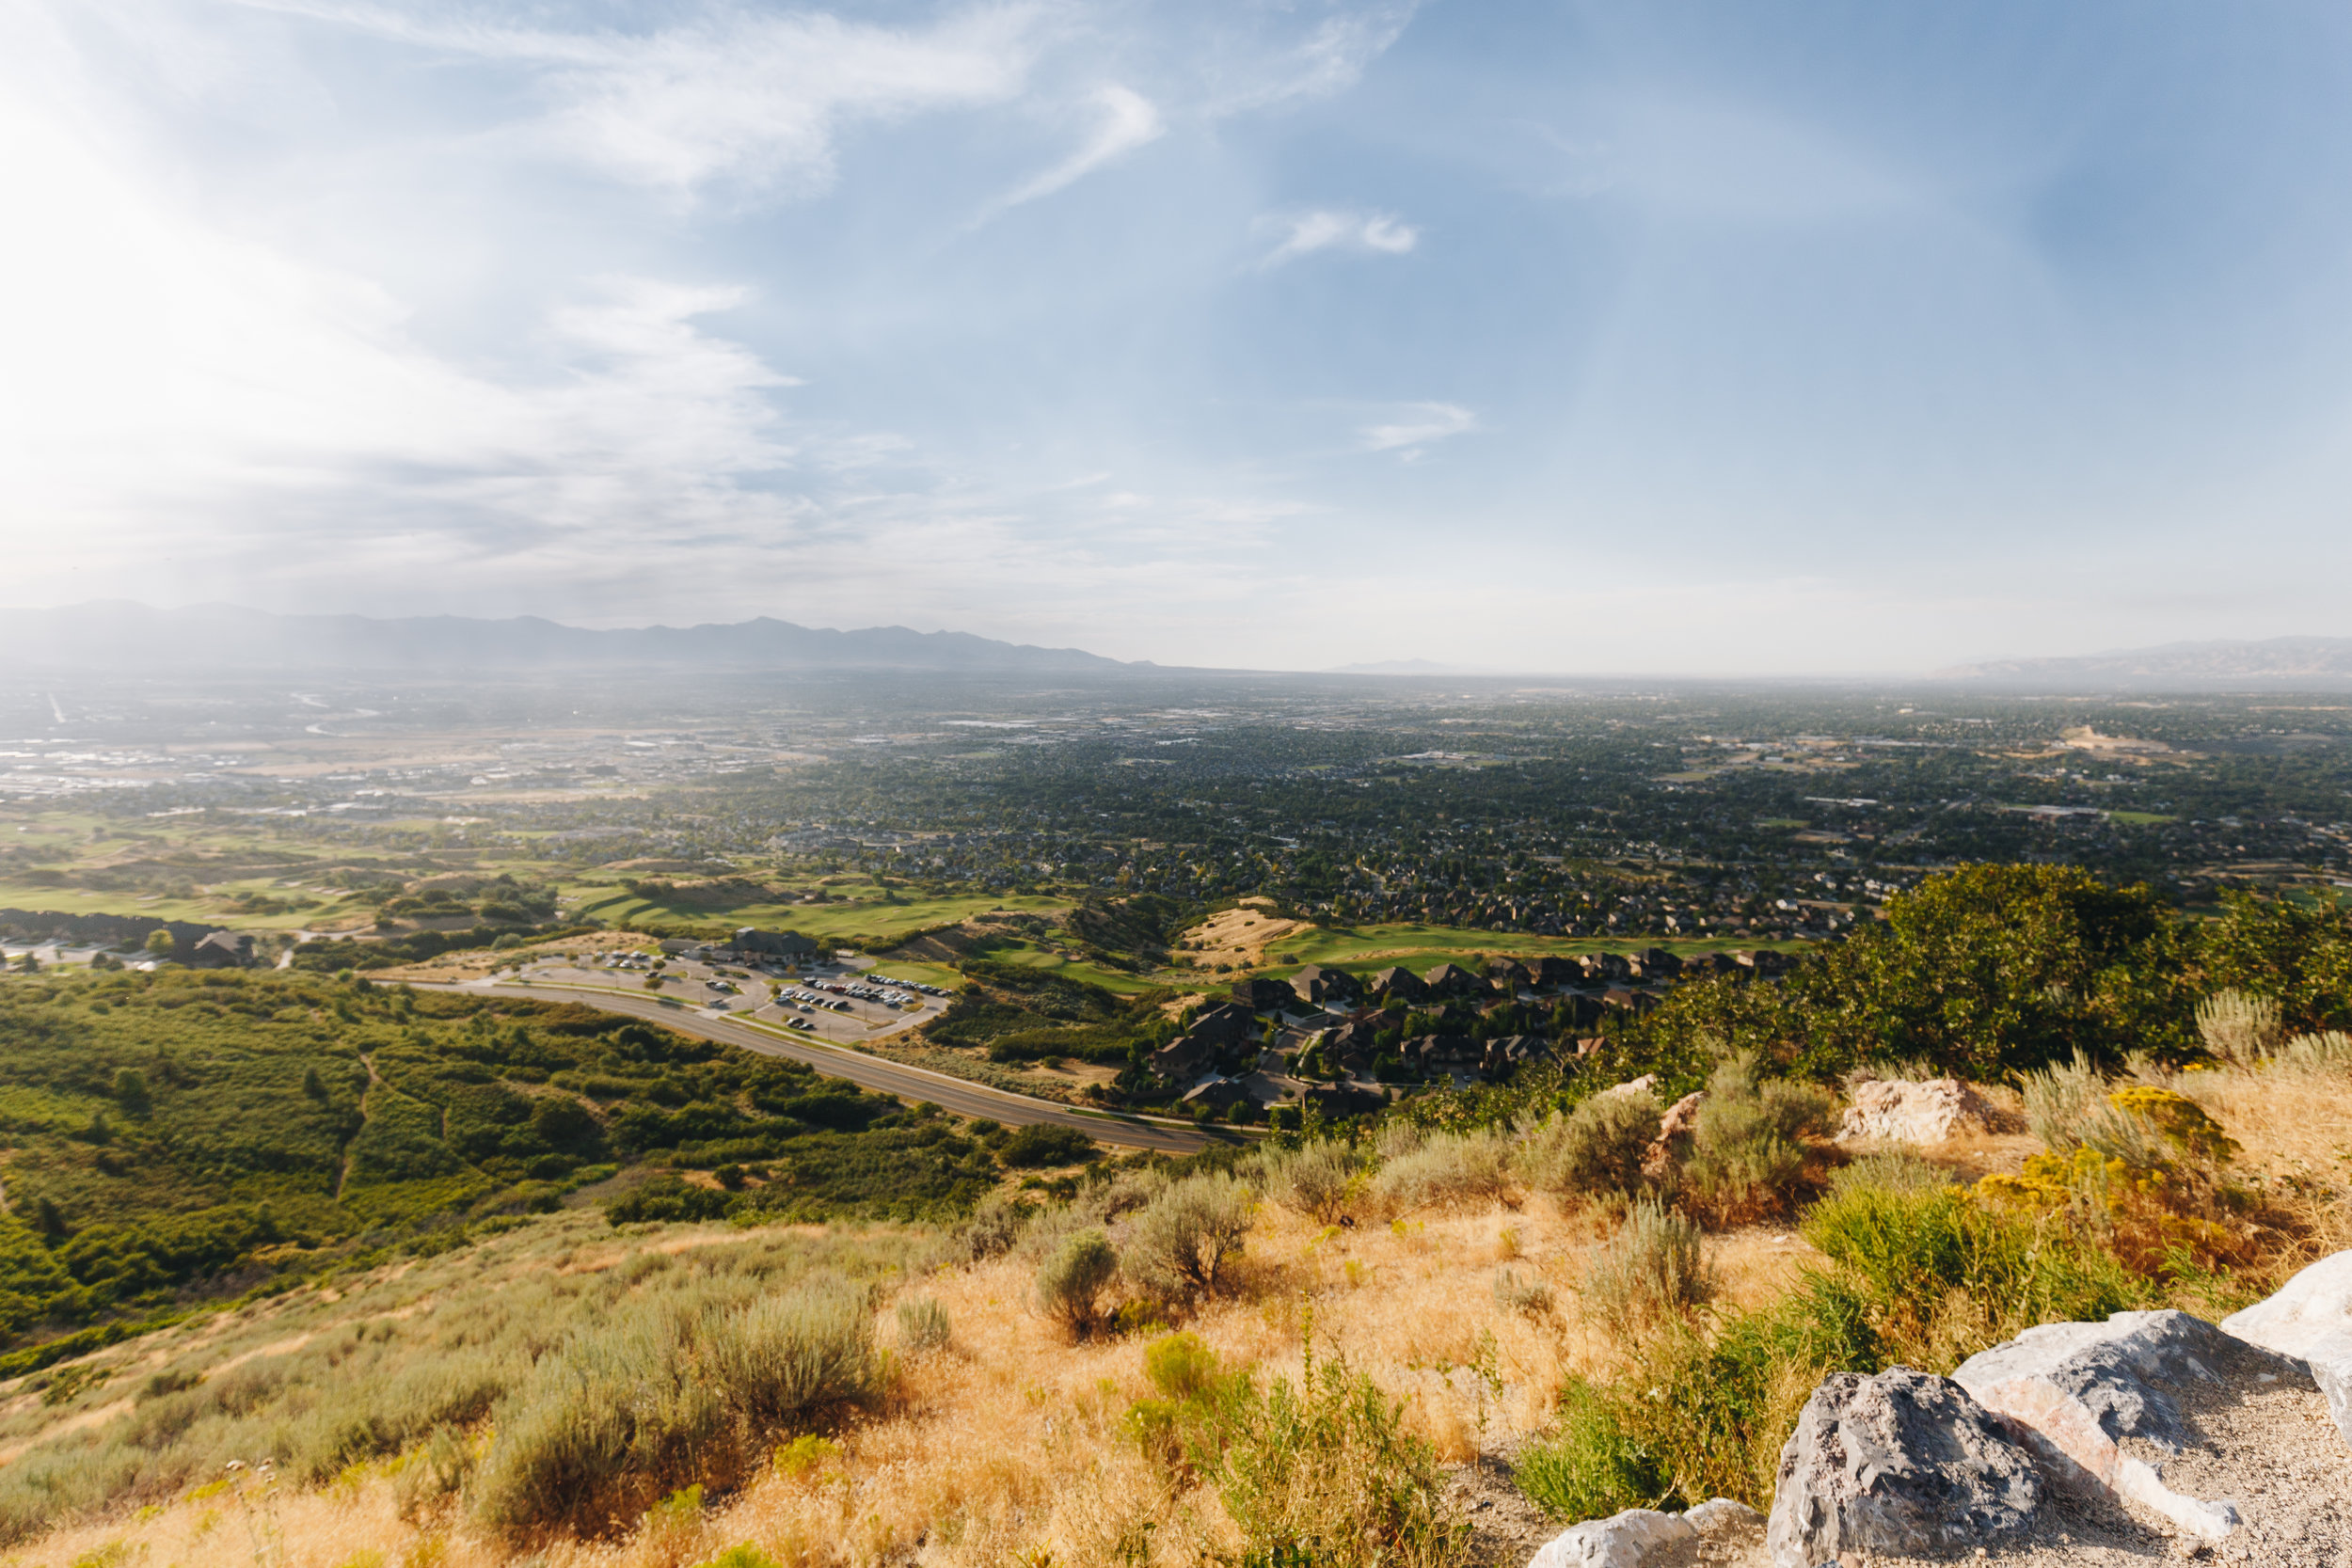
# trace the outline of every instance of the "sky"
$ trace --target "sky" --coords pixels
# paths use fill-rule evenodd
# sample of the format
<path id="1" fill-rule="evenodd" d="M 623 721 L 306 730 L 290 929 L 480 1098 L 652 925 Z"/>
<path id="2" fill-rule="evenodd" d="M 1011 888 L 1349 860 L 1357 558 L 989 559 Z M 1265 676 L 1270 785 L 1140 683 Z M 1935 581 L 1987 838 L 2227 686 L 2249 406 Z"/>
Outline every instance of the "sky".
<path id="1" fill-rule="evenodd" d="M 0 0 L 0 604 L 234 602 L 275 610 L 541 615 L 590 626 L 746 620 L 950 629 L 1167 663 L 1304 669 L 1404 658 L 1509 671 L 1736 674 L 1880 673 L 2200 639 L 2352 632 L 2352 9 L 2299 3 L 1532 3 L 1528 0 L 1055 0 L 813 8 L 691 0 Z"/>

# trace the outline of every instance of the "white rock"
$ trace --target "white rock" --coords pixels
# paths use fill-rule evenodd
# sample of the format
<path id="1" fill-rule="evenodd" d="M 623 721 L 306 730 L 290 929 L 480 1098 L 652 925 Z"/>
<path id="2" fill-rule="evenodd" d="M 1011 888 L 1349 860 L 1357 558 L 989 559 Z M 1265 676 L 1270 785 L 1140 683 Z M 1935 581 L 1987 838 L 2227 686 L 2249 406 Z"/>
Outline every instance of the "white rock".
<path id="1" fill-rule="evenodd" d="M 1682 1516 L 1638 1508 L 1573 1527 L 1540 1548 L 1528 1563 L 1528 1568 L 1640 1568 L 1675 1545 L 1698 1541 L 1700 1532 Z"/>
<path id="2" fill-rule="evenodd" d="M 1952 1077 L 1922 1082 L 1874 1080 L 1857 1085 L 1842 1120 L 1839 1138 L 1929 1144 L 1939 1143 L 1962 1133 L 1990 1132 L 1995 1116 L 1991 1106 L 1970 1086 Z"/>
<path id="3" fill-rule="evenodd" d="M 1604 1098 L 1609 1096 L 1648 1093 L 1654 1094 L 1658 1081 L 1656 1074 L 1650 1073 L 1613 1086 L 1598 1093 L 1594 1098 Z"/>
<path id="4" fill-rule="evenodd" d="M 2306 1268 L 2270 1297 L 2222 1321 L 2222 1328 L 2241 1339 L 2304 1363 L 2326 1396 L 2341 1433 L 2352 1444 L 2352 1251 L 2342 1251 Z"/>
<path id="5" fill-rule="evenodd" d="M 2106 1322 L 2042 1324 L 1964 1362 L 1952 1376 L 1985 1407 L 2006 1416 L 2026 1432 L 2041 1463 L 2061 1482 L 2079 1492 L 2103 1493 L 2137 1502 L 2197 1535 L 2217 1540 L 2237 1528 L 2239 1518 L 2231 1503 L 2188 1497 L 2166 1488 L 2155 1466 L 2122 1451 L 2121 1439 L 2137 1437 L 2172 1453 L 2197 1439 L 2168 1387 L 2220 1380 L 2210 1363 L 2233 1347 L 2221 1330 L 2184 1312 L 2118 1312 Z"/>

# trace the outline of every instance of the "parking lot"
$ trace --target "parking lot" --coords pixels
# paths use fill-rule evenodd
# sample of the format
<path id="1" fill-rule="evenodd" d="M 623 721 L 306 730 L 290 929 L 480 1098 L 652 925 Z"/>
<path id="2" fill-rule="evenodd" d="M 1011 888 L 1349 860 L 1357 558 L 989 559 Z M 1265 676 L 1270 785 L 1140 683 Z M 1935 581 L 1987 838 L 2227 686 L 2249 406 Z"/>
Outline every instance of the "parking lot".
<path id="1" fill-rule="evenodd" d="M 939 987 L 891 977 L 869 958 L 851 957 L 793 966 L 738 964 L 619 951 L 579 955 L 529 966 L 517 977 L 535 983 L 651 995 L 709 1012 L 747 1018 L 834 1043 L 854 1044 L 905 1032 L 939 1016 L 949 998 Z"/>

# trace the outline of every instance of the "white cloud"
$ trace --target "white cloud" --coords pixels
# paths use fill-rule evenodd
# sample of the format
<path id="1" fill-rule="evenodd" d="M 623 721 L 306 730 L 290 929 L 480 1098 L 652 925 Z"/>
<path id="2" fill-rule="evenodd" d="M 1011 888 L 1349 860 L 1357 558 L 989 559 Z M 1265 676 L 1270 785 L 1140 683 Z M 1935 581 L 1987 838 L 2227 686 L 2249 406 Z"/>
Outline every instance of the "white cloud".
<path id="1" fill-rule="evenodd" d="M 1335 248 L 1368 254 L 1403 255 L 1417 246 L 1421 230 L 1391 214 L 1317 209 L 1263 221 L 1260 228 L 1281 230 L 1281 237 L 1258 265 L 1268 270 L 1311 253 Z"/>
<path id="2" fill-rule="evenodd" d="M 1003 102 L 1022 89 L 1042 10 L 1033 3 L 974 8 L 921 31 L 851 24 L 823 13 L 770 14 L 720 8 L 651 33 L 533 30 L 329 0 L 241 0 L 247 5 L 337 24 L 430 52 L 521 66 L 548 107 L 513 135 L 520 146 L 596 167 L 627 182 L 689 194 L 722 179 L 754 187 L 823 188 L 833 179 L 834 135 L 843 122 Z"/>
<path id="3" fill-rule="evenodd" d="M 1100 112 L 1098 127 L 1085 144 L 1066 159 L 1027 181 L 996 203 L 994 211 L 1027 202 L 1061 190 L 1090 172 L 1161 136 L 1167 127 L 1156 106 L 1128 87 L 1111 84 L 1095 91 L 1090 100 Z"/>
<path id="4" fill-rule="evenodd" d="M 1450 403 L 1425 402 L 1403 405 L 1391 420 L 1364 427 L 1360 433 L 1363 449 L 1374 451 L 1398 451 L 1412 458 L 1431 444 L 1477 429 L 1477 418 L 1470 409 Z"/>
<path id="5" fill-rule="evenodd" d="M 1329 96 L 1352 87 L 1367 68 L 1398 40 L 1419 8 L 1419 0 L 1379 0 L 1364 6 L 1341 2 L 1327 5 L 1328 14 L 1299 37 L 1282 37 L 1295 13 L 1292 7 L 1267 8 L 1258 13 L 1263 32 L 1243 28 L 1222 39 L 1215 73 L 1217 87 L 1207 105 L 1211 115 L 1227 115 L 1279 104 L 1293 100 Z"/>

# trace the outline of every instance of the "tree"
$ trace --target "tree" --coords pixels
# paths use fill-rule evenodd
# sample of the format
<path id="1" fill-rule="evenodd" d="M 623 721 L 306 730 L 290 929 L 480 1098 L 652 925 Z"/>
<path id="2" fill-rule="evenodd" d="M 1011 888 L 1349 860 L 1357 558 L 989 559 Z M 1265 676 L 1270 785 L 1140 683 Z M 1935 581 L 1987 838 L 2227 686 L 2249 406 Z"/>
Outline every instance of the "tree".
<path id="1" fill-rule="evenodd" d="M 112 1088 L 113 1097 L 124 1109 L 135 1113 L 144 1113 L 150 1106 L 149 1089 L 144 1074 L 136 1069 L 127 1068 L 119 1069 L 114 1077 Z"/>
<path id="2" fill-rule="evenodd" d="M 143 944 L 146 952 L 157 959 L 169 958 L 177 950 L 177 942 L 168 927 L 159 927 L 150 932 Z"/>

